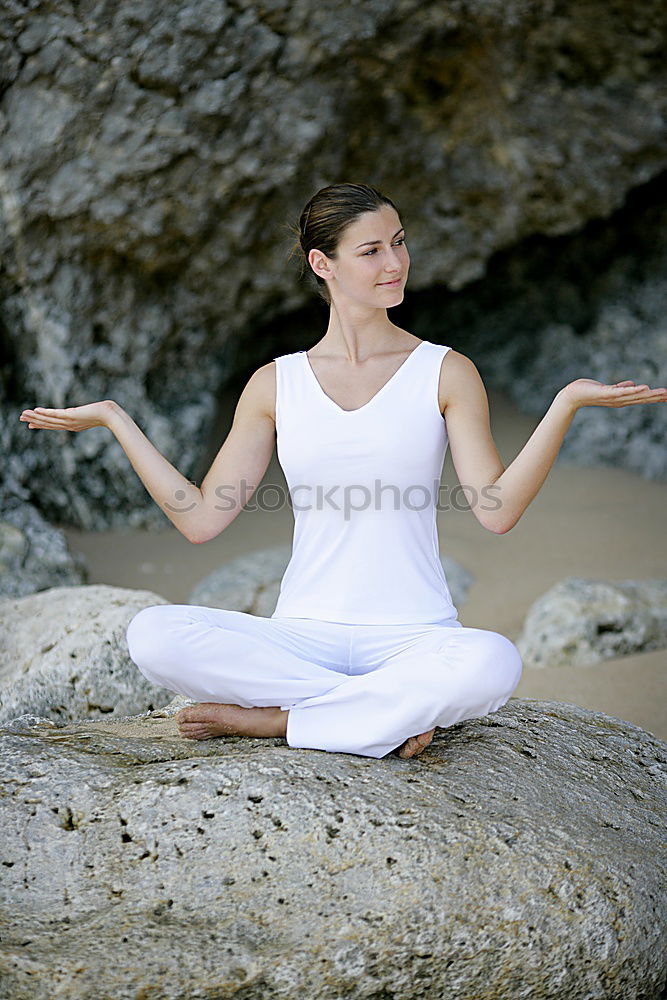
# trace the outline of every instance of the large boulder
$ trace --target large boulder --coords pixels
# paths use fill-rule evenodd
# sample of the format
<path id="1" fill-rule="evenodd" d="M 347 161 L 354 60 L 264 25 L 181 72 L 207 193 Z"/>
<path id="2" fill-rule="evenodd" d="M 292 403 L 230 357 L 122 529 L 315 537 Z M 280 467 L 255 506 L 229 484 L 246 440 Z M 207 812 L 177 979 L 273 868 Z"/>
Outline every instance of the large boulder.
<path id="1" fill-rule="evenodd" d="M 32 504 L 20 501 L 7 509 L 0 511 L 0 597 L 19 597 L 58 586 L 71 586 L 85 584 L 88 577 L 87 560 L 79 553 L 71 553 L 63 532 L 48 523 Z"/>
<path id="2" fill-rule="evenodd" d="M 534 257 L 533 236 L 559 238 L 620 209 L 629 191 L 654 179 L 667 167 L 664 3 L 660 0 L 560 5 L 481 0 L 455 4 L 397 0 L 219 3 L 214 0 L 121 0 L 113 4 L 5 4 L 0 22 L 0 255 L 0 336 L 10 364 L 0 372 L 0 436 L 8 480 L 25 489 L 49 518 L 88 529 L 147 524 L 166 526 L 167 520 L 149 498 L 108 431 L 31 433 L 17 418 L 24 406 L 63 406 L 111 397 L 127 408 L 153 443 L 189 478 L 203 458 L 221 383 L 267 359 L 255 330 L 305 304 L 312 296 L 287 258 L 292 238 L 287 226 L 322 184 L 364 180 L 386 191 L 404 214 L 413 260 L 410 291 L 441 285 L 456 291 L 482 277 L 499 251 L 523 245 L 523 259 Z M 327 326 L 323 311 L 317 328 L 290 321 L 291 336 L 314 338 Z M 436 294 L 449 337 L 460 338 L 439 288 Z M 535 292 L 563 254 L 552 246 Z"/>
<path id="3" fill-rule="evenodd" d="M 5 722 L 27 712 L 58 722 L 105 715 L 122 716 L 165 705 L 174 694 L 148 681 L 130 659 L 125 635 L 130 619 L 145 606 L 168 603 L 164 598 L 152 592 L 101 585 L 58 587 L 20 598 L 0 600 L 0 721 Z"/>
<path id="4" fill-rule="evenodd" d="M 178 737 L 172 707 L 136 718 L 87 721 L 60 727 L 34 720 L 17 721 L 0 735 L 3 775 L 0 910 L 3 922 L 1 972 L 6 996 L 19 1000 L 108 996 L 115 1000 L 249 997 L 277 1000 L 334 1000 L 340 996 L 460 999 L 464 997 L 541 998 L 580 1000 L 660 1000 L 667 981 L 667 857 L 663 844 L 667 809 L 667 744 L 625 721 L 570 705 L 512 699 L 499 712 L 441 730 L 421 756 L 405 761 L 392 754 L 381 760 L 286 746 L 284 739 L 227 738 L 195 743 Z"/>
<path id="5" fill-rule="evenodd" d="M 283 576 L 291 555 L 292 547 L 281 545 L 259 550 L 232 560 L 210 573 L 192 588 L 188 603 L 195 605 L 241 611 L 269 618 L 275 609 Z M 445 572 L 454 605 L 458 609 L 464 602 L 473 579 L 471 574 L 449 557 L 442 557 L 441 561 Z"/>
<path id="6" fill-rule="evenodd" d="M 526 667 L 589 666 L 621 656 L 658 649 L 667 649 L 667 579 L 627 581 L 615 583 L 572 577 L 561 581 L 534 602 L 527 613 L 522 631 L 516 643 Z"/>

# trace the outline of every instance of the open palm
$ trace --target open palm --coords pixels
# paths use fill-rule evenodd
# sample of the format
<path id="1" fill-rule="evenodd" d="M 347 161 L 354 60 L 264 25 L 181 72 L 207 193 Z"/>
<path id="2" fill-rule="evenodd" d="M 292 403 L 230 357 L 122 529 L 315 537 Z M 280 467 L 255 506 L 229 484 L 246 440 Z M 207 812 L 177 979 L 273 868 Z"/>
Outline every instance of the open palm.
<path id="1" fill-rule="evenodd" d="M 626 380 L 610 385 L 588 378 L 580 378 L 570 383 L 562 390 L 570 402 L 577 408 L 589 405 L 620 407 L 631 405 L 667 401 L 667 389 L 663 387 L 652 389 L 646 384 L 637 385 L 631 380 Z"/>
<path id="2" fill-rule="evenodd" d="M 21 413 L 19 420 L 28 423 L 29 428 L 55 429 L 73 431 L 79 431 L 98 426 L 106 426 L 109 414 L 109 401 L 105 400 L 79 406 L 59 409 L 55 408 L 36 407 L 35 409 L 26 409 Z"/>

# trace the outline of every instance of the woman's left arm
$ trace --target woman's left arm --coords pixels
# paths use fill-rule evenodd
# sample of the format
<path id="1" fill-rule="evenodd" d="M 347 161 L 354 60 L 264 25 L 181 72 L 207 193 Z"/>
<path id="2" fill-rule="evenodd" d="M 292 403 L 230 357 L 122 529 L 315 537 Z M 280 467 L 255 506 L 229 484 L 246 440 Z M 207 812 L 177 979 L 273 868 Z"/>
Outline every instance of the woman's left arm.
<path id="1" fill-rule="evenodd" d="M 636 385 L 629 379 L 610 386 L 592 379 L 582 378 L 570 383 L 558 392 L 548 410 L 523 448 L 509 466 L 495 475 L 487 474 L 497 456 L 484 414 L 488 414 L 488 406 L 482 381 L 474 365 L 466 357 L 464 364 L 459 361 L 453 381 L 454 393 L 444 412 L 454 464 L 465 492 L 470 487 L 474 487 L 468 502 L 474 499 L 473 511 L 482 525 L 497 534 L 507 533 L 515 525 L 541 488 L 556 458 L 571 422 L 578 409 L 591 405 L 618 407 L 656 402 L 667 402 L 667 388 L 650 389 L 647 385 Z M 489 502 L 483 505 L 479 500 L 480 494 Z"/>

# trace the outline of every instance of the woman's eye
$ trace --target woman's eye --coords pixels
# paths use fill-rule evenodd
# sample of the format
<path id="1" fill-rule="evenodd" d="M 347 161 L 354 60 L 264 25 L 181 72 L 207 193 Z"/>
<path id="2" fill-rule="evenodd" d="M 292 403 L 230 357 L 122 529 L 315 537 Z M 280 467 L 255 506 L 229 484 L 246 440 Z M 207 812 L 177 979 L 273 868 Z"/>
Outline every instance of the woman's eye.
<path id="1" fill-rule="evenodd" d="M 405 243 L 405 237 L 403 237 L 396 241 L 396 245 L 401 245 Z M 375 248 L 372 248 L 372 249 L 364 253 L 364 255 L 369 255 L 375 252 Z"/>

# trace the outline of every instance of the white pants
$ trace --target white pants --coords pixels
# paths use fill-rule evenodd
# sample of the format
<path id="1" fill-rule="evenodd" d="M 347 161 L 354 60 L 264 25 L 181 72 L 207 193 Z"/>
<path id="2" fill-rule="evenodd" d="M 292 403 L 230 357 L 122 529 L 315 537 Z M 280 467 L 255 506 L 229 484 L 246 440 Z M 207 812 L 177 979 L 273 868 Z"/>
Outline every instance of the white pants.
<path id="1" fill-rule="evenodd" d="M 464 626 L 455 618 L 429 625 L 357 625 L 302 618 L 265 618 L 242 612 L 186 605 L 148 606 L 132 618 L 126 633 L 131 658 L 149 681 L 198 701 L 236 704 L 244 707 L 275 706 L 289 710 L 286 735 L 287 745 L 382 758 L 411 736 L 496 711 L 507 701 L 521 677 L 522 661 L 518 649 L 508 638 L 496 632 Z"/>

